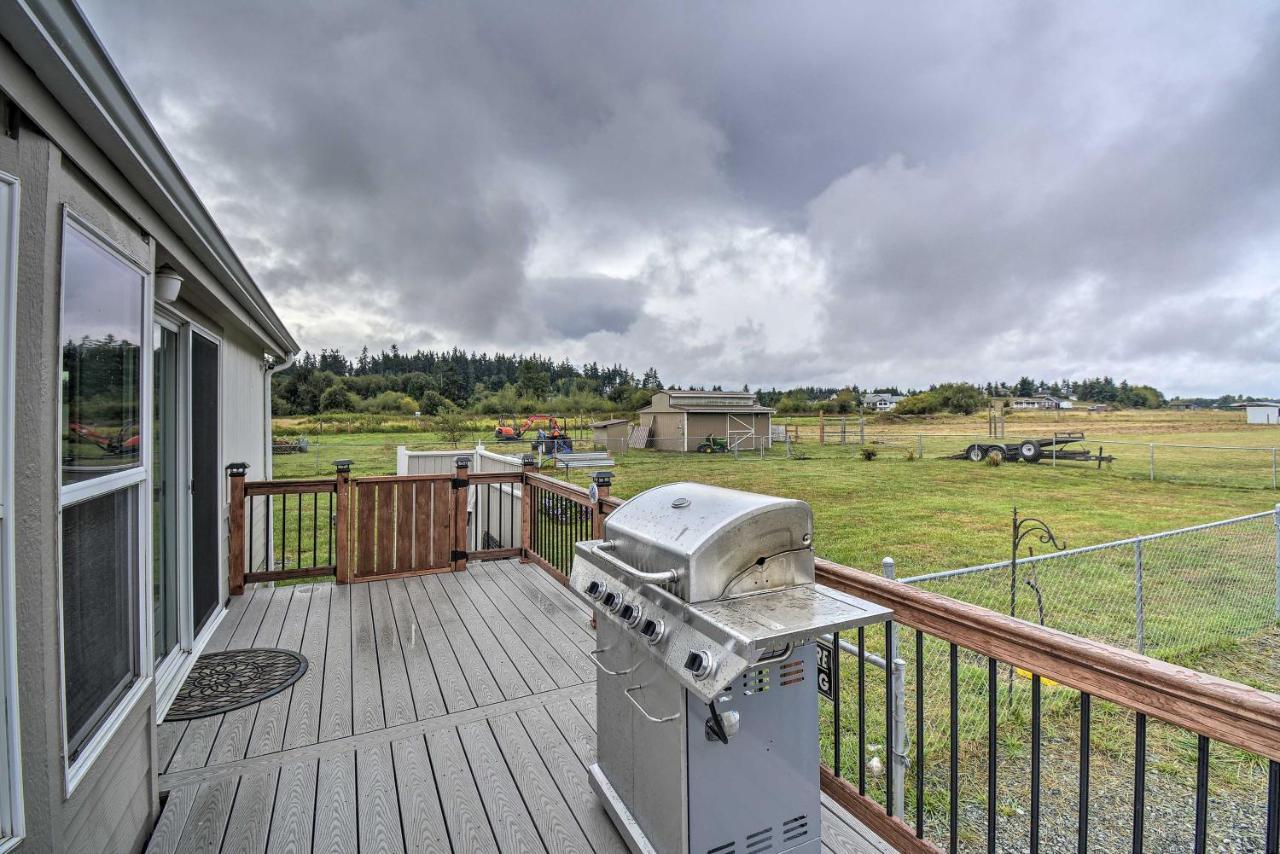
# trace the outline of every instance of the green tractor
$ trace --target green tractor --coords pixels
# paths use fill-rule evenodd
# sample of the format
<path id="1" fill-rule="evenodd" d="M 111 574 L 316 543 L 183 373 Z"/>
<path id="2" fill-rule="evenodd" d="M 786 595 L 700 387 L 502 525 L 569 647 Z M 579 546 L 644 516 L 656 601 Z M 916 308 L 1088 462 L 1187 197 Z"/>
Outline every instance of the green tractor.
<path id="1" fill-rule="evenodd" d="M 699 453 L 711 454 L 718 453 L 728 453 L 729 447 L 727 439 L 708 435 L 702 442 L 697 445 L 696 450 Z"/>

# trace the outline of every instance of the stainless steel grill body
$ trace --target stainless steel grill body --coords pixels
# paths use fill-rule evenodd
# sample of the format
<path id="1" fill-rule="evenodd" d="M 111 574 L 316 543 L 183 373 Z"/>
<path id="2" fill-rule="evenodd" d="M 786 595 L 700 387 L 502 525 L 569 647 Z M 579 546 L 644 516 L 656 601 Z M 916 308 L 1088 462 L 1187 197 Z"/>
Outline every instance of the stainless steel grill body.
<path id="1" fill-rule="evenodd" d="M 605 540 L 577 543 L 570 583 L 597 612 L 597 764 L 591 768 L 591 782 L 634 852 L 706 854 L 758 854 L 820 851 L 817 708 L 814 638 L 825 633 L 888 619 L 889 611 L 814 583 L 811 511 L 806 503 L 682 482 L 655 488 L 631 499 L 605 519 Z"/>

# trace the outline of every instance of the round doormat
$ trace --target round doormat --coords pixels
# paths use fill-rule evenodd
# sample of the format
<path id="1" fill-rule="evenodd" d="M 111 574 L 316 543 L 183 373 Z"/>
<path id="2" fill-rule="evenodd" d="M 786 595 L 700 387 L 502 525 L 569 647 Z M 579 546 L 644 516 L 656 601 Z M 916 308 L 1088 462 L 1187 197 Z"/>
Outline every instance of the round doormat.
<path id="1" fill-rule="evenodd" d="M 287 688 L 303 676 L 308 666 L 306 658 L 293 651 L 269 648 L 256 648 L 202 654 L 197 660 L 165 717 L 166 721 L 187 720 L 225 713 L 262 701 Z"/>

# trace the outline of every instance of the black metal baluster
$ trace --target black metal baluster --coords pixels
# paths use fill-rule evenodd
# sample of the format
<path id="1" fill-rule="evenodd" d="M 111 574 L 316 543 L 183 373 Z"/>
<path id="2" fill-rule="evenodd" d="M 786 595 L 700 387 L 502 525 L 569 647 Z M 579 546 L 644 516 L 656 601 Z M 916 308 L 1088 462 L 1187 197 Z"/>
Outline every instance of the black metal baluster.
<path id="1" fill-rule="evenodd" d="M 833 727 L 833 765 L 835 777 L 841 777 L 842 756 L 841 719 L 840 640 L 839 632 L 832 632 L 832 658 L 830 670 L 832 681 Z"/>
<path id="2" fill-rule="evenodd" d="M 924 830 L 924 742 L 923 738 L 924 722 L 924 705 L 925 697 L 923 663 L 924 636 L 922 631 L 917 628 L 915 637 L 916 667 L 916 724 L 915 728 L 916 762 L 915 784 L 916 788 L 916 823 L 915 830 L 917 838 L 923 838 Z"/>
<path id="3" fill-rule="evenodd" d="M 497 548 L 504 548 L 506 543 L 508 542 L 506 534 L 504 514 L 504 506 L 506 502 L 506 492 L 504 486 L 499 485 L 498 504 L 498 541 Z"/>
<path id="4" fill-rule="evenodd" d="M 1268 787 L 1265 841 L 1265 848 L 1266 854 L 1280 854 L 1280 762 L 1273 761 L 1269 762 L 1269 782 Z"/>
<path id="5" fill-rule="evenodd" d="M 310 567 L 319 566 L 318 557 L 318 492 L 313 492 L 313 537 L 311 559 Z"/>
<path id="6" fill-rule="evenodd" d="M 987 808 L 987 851 L 992 854 L 996 851 L 997 762 L 998 685 L 997 660 L 988 657 L 988 755 Z"/>
<path id="7" fill-rule="evenodd" d="M 893 620 L 885 623 L 885 654 L 886 696 L 885 700 L 886 722 L 885 754 L 887 759 L 885 773 L 886 812 L 890 817 L 894 816 L 894 763 L 896 759 L 894 748 L 894 702 L 893 679 Z"/>
<path id="8" fill-rule="evenodd" d="M 1207 817 L 1209 786 L 1209 751 L 1210 741 L 1207 736 L 1198 735 L 1197 756 L 1194 851 L 1198 854 L 1205 854 L 1207 841 Z"/>
<path id="9" fill-rule="evenodd" d="M 950 763 L 949 794 L 949 852 L 958 852 L 958 805 L 959 773 L 958 769 L 959 741 L 958 688 L 958 646 L 953 642 L 949 646 Z"/>
<path id="10" fill-rule="evenodd" d="M 327 565 L 336 565 L 333 550 L 334 526 L 334 508 L 333 508 L 335 493 L 331 491 L 328 495 L 328 532 Z"/>
<path id="11" fill-rule="evenodd" d="M 1135 854 L 1141 854 L 1143 847 L 1145 808 L 1146 727 L 1147 723 L 1146 715 L 1138 712 L 1135 719 L 1135 759 L 1133 813 L 1132 850 Z"/>
<path id="12" fill-rule="evenodd" d="M 298 541 L 296 553 L 297 557 L 295 568 L 301 568 L 302 562 L 302 555 L 303 519 L 302 513 L 303 493 L 298 493 L 296 497 L 297 501 L 297 537 Z"/>
<path id="13" fill-rule="evenodd" d="M 1041 734 L 1041 677 L 1037 674 L 1032 674 L 1032 720 L 1031 791 L 1030 848 L 1031 854 L 1037 854 L 1039 850 L 1040 830 Z"/>
<path id="14" fill-rule="evenodd" d="M 858 626 L 858 729 L 859 733 L 858 756 L 858 783 L 859 793 L 865 795 L 866 789 L 866 774 L 865 749 L 866 745 L 865 732 L 865 636 L 864 627 Z"/>
<path id="15" fill-rule="evenodd" d="M 285 545 L 287 541 L 287 520 L 288 516 L 287 509 L 287 495 L 280 495 L 281 501 L 281 524 L 280 547 L 280 568 L 282 571 L 285 567 Z"/>
<path id="16" fill-rule="evenodd" d="M 1088 844 L 1090 755 L 1091 749 L 1090 739 L 1091 719 L 1091 695 L 1081 692 L 1080 721 L 1080 734 L 1078 814 L 1078 827 L 1077 850 L 1080 854 L 1085 854 Z"/>

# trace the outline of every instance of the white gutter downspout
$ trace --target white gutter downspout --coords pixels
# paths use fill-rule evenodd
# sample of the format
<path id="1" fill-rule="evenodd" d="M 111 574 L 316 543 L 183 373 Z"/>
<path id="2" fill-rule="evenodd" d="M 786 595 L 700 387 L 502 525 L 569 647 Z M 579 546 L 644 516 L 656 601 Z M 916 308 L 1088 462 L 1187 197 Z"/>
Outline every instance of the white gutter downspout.
<path id="1" fill-rule="evenodd" d="M 265 368 L 264 373 L 264 449 L 263 480 L 269 480 L 272 476 L 273 461 L 272 446 L 272 380 L 275 373 L 283 370 L 293 365 L 301 351 L 296 351 L 291 354 L 279 365 Z"/>

